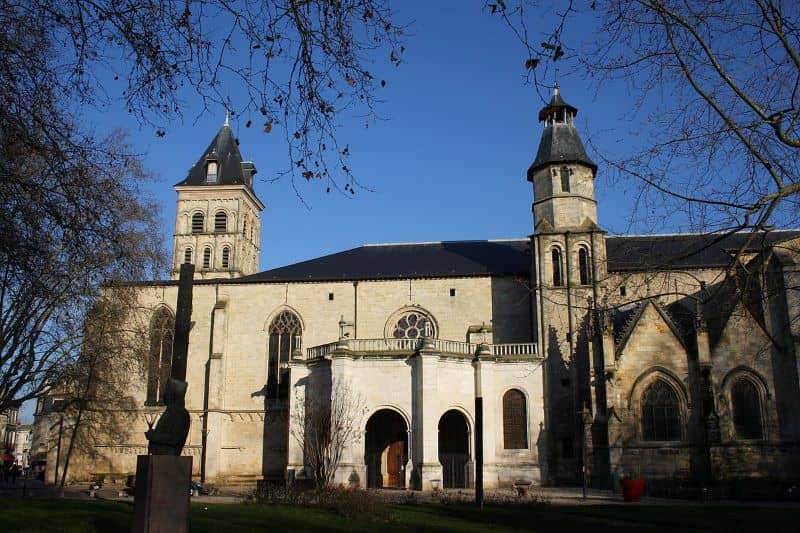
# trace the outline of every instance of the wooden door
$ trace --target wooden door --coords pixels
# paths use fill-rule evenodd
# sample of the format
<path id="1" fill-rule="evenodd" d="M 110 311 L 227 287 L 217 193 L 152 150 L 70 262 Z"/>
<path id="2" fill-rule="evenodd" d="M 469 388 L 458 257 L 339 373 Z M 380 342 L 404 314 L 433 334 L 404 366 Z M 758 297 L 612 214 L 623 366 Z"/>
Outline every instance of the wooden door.
<path id="1" fill-rule="evenodd" d="M 386 487 L 399 488 L 404 488 L 403 470 L 404 464 L 404 441 L 395 441 L 388 446 L 387 455 L 387 480 Z"/>

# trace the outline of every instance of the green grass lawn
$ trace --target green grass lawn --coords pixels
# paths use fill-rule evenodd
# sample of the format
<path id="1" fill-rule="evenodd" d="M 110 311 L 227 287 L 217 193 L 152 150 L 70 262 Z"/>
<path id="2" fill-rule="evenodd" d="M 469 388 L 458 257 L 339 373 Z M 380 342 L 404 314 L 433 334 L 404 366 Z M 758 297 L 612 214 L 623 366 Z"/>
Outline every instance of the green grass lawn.
<path id="1" fill-rule="evenodd" d="M 682 505 L 649 506 L 645 505 L 575 506 L 490 506 L 481 511 L 469 505 L 438 505 L 394 506 L 394 520 L 386 525 L 345 519 L 330 511 L 298 507 L 247 505 L 214 505 L 192 504 L 191 531 L 237 533 L 251 531 L 427 531 L 440 532 L 449 531 L 470 532 L 523 530 L 562 533 L 577 531 L 584 533 L 632 531 L 739 531 L 795 532 L 799 530 L 798 510 L 793 508 L 769 508 L 721 505 L 694 506 Z M 132 504 L 102 501 L 38 500 L 3 499 L 0 509 L 0 530 L 32 532 L 127 532 L 130 527 Z"/>

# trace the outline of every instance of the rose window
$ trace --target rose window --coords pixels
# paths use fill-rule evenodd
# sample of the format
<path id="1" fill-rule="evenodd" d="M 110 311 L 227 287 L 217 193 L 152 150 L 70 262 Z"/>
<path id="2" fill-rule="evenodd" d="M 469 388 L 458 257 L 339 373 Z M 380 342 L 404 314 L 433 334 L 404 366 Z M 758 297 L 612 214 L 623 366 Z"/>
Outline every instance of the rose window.
<path id="1" fill-rule="evenodd" d="M 404 315 L 398 320 L 393 332 L 393 337 L 399 339 L 403 338 L 414 339 L 426 336 L 434 336 L 434 330 L 432 322 L 429 317 L 419 312 L 409 312 Z"/>

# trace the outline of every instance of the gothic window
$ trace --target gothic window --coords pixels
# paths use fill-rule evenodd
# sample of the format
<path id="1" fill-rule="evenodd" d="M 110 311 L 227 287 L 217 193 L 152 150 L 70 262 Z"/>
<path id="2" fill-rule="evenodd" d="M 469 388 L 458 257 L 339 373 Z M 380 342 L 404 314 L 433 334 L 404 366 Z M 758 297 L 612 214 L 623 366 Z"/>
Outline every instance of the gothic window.
<path id="1" fill-rule="evenodd" d="M 401 316 L 396 323 L 392 335 L 396 339 L 415 339 L 427 336 L 431 337 L 435 337 L 435 332 L 432 320 L 426 315 L 418 311 L 409 311 Z"/>
<path id="2" fill-rule="evenodd" d="M 528 449 L 527 434 L 527 421 L 526 402 L 524 394 L 520 391 L 516 389 L 511 389 L 504 394 L 503 399 L 503 422 L 504 444 L 504 449 Z"/>
<path id="3" fill-rule="evenodd" d="M 214 232 L 227 232 L 227 214 L 223 211 L 219 211 L 215 213 L 214 224 Z"/>
<path id="4" fill-rule="evenodd" d="M 551 252 L 552 268 L 552 278 L 554 286 L 563 286 L 564 282 L 562 274 L 562 266 L 561 253 L 558 248 L 553 248 Z"/>
<path id="5" fill-rule="evenodd" d="M 679 402 L 675 391 L 664 381 L 658 378 L 647 388 L 642 397 L 641 405 L 642 411 L 643 436 L 646 441 L 681 441 L 680 412 Z"/>
<path id="6" fill-rule="evenodd" d="M 561 188 L 562 192 L 570 192 L 570 176 L 571 172 L 568 167 L 561 167 L 560 170 Z"/>
<path id="7" fill-rule="evenodd" d="M 202 266 L 205 270 L 211 268 L 211 249 L 210 247 L 206 247 L 203 252 L 203 261 Z"/>
<path id="8" fill-rule="evenodd" d="M 199 233 L 204 231 L 204 217 L 203 213 L 197 212 L 192 215 L 192 220 L 191 229 L 192 233 Z"/>
<path id="9" fill-rule="evenodd" d="M 184 258 L 183 262 L 186 264 L 191 264 L 192 262 L 192 249 L 187 247 L 184 251 Z"/>
<path id="10" fill-rule="evenodd" d="M 579 273 L 580 285 L 586 285 L 591 283 L 591 267 L 589 259 L 589 255 L 588 250 L 584 247 L 580 247 L 578 251 Z"/>
<path id="11" fill-rule="evenodd" d="M 742 439 L 761 439 L 763 435 L 761 417 L 761 404 L 759 392 L 754 384 L 749 379 L 741 378 L 735 382 L 731 388 L 731 400 L 733 411 L 733 417 L 735 433 L 736 437 Z"/>
<path id="12" fill-rule="evenodd" d="M 228 246 L 224 246 L 222 250 L 221 259 L 221 267 L 224 269 L 229 269 L 230 249 Z"/>
<path id="13" fill-rule="evenodd" d="M 207 164 L 207 182 L 213 183 L 217 181 L 218 171 L 218 165 L 217 161 L 209 160 Z"/>
<path id="14" fill-rule="evenodd" d="M 301 340 L 302 330 L 299 318 L 290 311 L 283 311 L 273 320 L 269 328 L 268 376 L 267 381 L 267 397 L 273 399 L 287 399 L 289 387 L 289 371 L 286 366 L 293 352 L 301 348 Z"/>
<path id="15" fill-rule="evenodd" d="M 171 313 L 165 308 L 161 308 L 155 314 L 151 322 L 150 337 L 150 347 L 148 361 L 146 405 L 155 405 L 163 403 L 163 389 L 171 370 L 174 329 L 174 319 Z"/>

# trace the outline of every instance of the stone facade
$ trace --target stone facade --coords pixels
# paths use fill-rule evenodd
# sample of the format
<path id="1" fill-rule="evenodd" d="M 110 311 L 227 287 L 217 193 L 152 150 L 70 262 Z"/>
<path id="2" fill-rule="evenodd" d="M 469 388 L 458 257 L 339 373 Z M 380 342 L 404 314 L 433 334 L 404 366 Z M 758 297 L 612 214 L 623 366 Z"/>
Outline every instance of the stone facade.
<path id="1" fill-rule="evenodd" d="M 473 486 L 476 466 L 476 398 L 483 402 L 483 479 L 486 487 L 508 486 L 521 479 L 551 484 L 580 482 L 584 475 L 596 486 L 607 486 L 623 475 L 641 473 L 652 482 L 702 484 L 760 478 L 790 481 L 798 476 L 800 308 L 800 233 L 788 231 L 762 236 L 766 246 L 748 247 L 738 265 L 731 262 L 744 236 L 607 236 L 599 224 L 593 184 L 598 167 L 587 157 L 573 123 L 576 110 L 557 95 L 539 114 L 545 128 L 537 157 L 527 174 L 533 188 L 534 233 L 526 240 L 369 246 L 253 275 L 259 259 L 260 202 L 247 184 L 179 183 L 173 268 L 199 256 L 184 251 L 231 246 L 230 267 L 201 267 L 195 283 L 187 374 L 187 406 L 193 421 L 185 453 L 195 455 L 194 474 L 212 482 L 310 478 L 311 473 L 299 435 L 308 405 L 333 404 L 342 386 L 357 405 L 355 438 L 346 444 L 336 483 L 430 489 L 436 486 Z M 112 436 L 72 463 L 72 477 L 133 472 L 137 453 L 144 453 L 146 424 L 161 412 L 158 406 L 145 406 L 146 381 L 132 375 L 130 394 L 142 407 L 129 414 L 128 433 Z M 143 283 L 139 291 L 142 313 L 175 312 L 176 282 Z M 211 225 L 192 230 L 192 216 L 199 211 L 208 225 L 222 209 L 228 225 L 216 232 Z M 402 266 L 409 256 L 415 267 Z"/>

